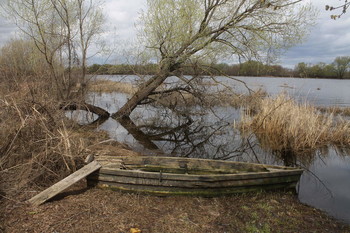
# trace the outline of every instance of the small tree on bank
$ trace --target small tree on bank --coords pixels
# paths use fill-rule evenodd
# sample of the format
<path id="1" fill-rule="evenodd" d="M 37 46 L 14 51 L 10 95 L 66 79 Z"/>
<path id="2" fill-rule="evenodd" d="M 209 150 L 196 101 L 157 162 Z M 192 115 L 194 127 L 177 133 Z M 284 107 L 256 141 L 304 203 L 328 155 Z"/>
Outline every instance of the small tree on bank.
<path id="1" fill-rule="evenodd" d="M 350 57 L 348 56 L 343 56 L 339 57 L 336 57 L 333 63 L 335 71 L 336 71 L 337 76 L 339 79 L 343 79 L 346 73 L 350 68 Z"/>
<path id="2" fill-rule="evenodd" d="M 141 39 L 158 60 L 158 72 L 137 91 L 135 95 L 113 116 L 117 118 L 129 116 L 136 106 L 154 92 L 156 88 L 164 82 L 166 78 L 172 75 L 179 76 L 179 72 L 183 66 L 197 61 L 228 57 L 234 55 L 240 58 L 260 58 L 267 55 L 264 51 L 269 51 L 268 55 L 294 45 L 303 39 L 313 21 L 315 14 L 311 6 L 297 4 L 302 1 L 282 0 L 267 1 L 261 0 L 242 0 L 238 1 L 220 0 L 148 0 L 148 10 L 141 16 L 142 26 Z"/>

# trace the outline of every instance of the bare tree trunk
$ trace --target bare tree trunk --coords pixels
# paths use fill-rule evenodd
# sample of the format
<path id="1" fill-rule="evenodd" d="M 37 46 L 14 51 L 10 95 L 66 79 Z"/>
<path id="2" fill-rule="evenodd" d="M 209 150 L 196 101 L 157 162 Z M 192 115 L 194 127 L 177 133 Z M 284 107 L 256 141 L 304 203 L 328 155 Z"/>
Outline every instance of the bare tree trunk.
<path id="1" fill-rule="evenodd" d="M 96 106 L 86 103 L 68 102 L 69 103 L 64 103 L 60 104 L 60 109 L 69 110 L 84 110 L 90 112 L 91 112 L 99 116 L 99 118 L 108 119 L 110 115 L 107 111 L 97 106 Z"/>
<path id="2" fill-rule="evenodd" d="M 147 81 L 145 85 L 140 88 L 139 89 L 130 100 L 128 100 L 126 104 L 115 113 L 111 116 L 116 119 L 117 118 L 121 118 L 128 117 L 131 113 L 136 107 L 138 105 L 152 93 L 157 87 L 163 83 L 168 76 L 170 72 L 162 72 L 159 74 L 154 76 L 148 81 Z"/>

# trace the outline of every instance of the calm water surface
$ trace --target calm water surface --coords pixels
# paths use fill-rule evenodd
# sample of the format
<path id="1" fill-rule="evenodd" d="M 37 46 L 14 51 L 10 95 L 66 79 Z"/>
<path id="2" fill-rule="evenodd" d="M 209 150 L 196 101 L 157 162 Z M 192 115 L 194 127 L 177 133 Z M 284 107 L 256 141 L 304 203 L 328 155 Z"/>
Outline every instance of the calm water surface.
<path id="1" fill-rule="evenodd" d="M 189 123 L 186 117 L 175 115 L 169 110 L 148 105 L 136 108 L 131 117 L 135 124 L 142 127 L 138 128 L 142 136 L 148 139 L 140 142 L 140 135 L 127 129 L 127 127 L 110 118 L 98 128 L 108 132 L 111 138 L 128 144 L 136 150 L 153 154 L 160 153 L 175 156 L 202 157 L 207 158 L 222 159 L 283 165 L 285 161 L 280 157 L 260 148 L 256 139 L 251 135 L 250 145 L 241 146 L 242 138 L 232 127 L 240 118 L 240 110 L 229 107 L 217 107 L 213 109 L 189 109 L 193 122 Z M 299 164 L 306 170 L 299 181 L 298 193 L 300 201 L 307 204 L 323 210 L 340 220 L 350 223 L 350 150 L 345 149 L 341 150 L 331 147 L 317 151 L 307 159 L 299 159 Z M 319 106 L 333 106 L 350 107 L 350 80 L 307 79 L 285 78 L 237 77 L 247 84 L 249 88 L 256 90 L 261 89 L 265 90 L 271 95 L 276 95 L 282 92 L 286 92 L 300 102 L 306 101 Z M 111 113 L 115 112 L 127 101 L 128 95 L 117 93 L 91 93 L 89 99 L 93 103 L 106 109 Z M 229 80 L 223 77 L 215 77 L 220 81 L 240 92 L 247 92 L 246 87 L 237 81 Z M 116 81 L 131 82 L 138 80 L 138 76 L 98 76 L 97 78 L 107 79 Z M 166 82 L 170 85 L 175 79 L 170 77 Z M 158 147 L 158 151 L 152 150 L 152 145 Z"/>

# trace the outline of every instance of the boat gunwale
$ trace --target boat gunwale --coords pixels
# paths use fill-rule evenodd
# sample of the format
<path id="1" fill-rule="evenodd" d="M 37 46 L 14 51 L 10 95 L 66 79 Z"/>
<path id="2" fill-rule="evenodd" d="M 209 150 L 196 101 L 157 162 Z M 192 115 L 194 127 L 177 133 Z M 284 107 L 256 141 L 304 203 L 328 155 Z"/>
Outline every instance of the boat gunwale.
<path id="1" fill-rule="evenodd" d="M 215 182 L 223 180 L 245 180 L 257 178 L 282 177 L 296 175 L 300 175 L 304 171 L 301 169 L 287 171 L 281 170 L 282 171 L 259 172 L 252 172 L 233 174 L 210 174 L 206 175 L 186 174 L 160 173 L 162 172 L 148 172 L 137 170 L 110 169 L 102 167 L 98 173 L 105 174 L 116 175 L 134 177 L 140 178 L 159 179 L 160 177 L 163 179 L 171 179 L 178 180 L 180 179 L 186 181 L 196 180 L 203 181 L 211 181 Z"/>
<path id="2" fill-rule="evenodd" d="M 184 160 L 187 161 L 193 161 L 195 160 L 201 162 L 211 162 L 227 164 L 234 164 L 243 165 L 256 166 L 262 168 L 267 168 L 283 170 L 297 170 L 295 169 L 303 170 L 303 169 L 295 167 L 282 166 L 278 165 L 273 165 L 254 163 L 246 162 L 234 161 L 220 160 L 208 159 L 194 158 L 174 157 L 166 157 L 160 156 L 162 157 L 152 156 L 101 156 L 103 157 L 99 157 L 95 160 L 100 161 L 105 161 L 105 159 L 112 158 L 112 160 L 117 160 L 119 161 L 114 163 L 123 162 L 125 161 L 123 160 L 132 161 L 142 161 L 142 159 L 152 159 L 150 160 L 158 159 L 182 161 Z"/>

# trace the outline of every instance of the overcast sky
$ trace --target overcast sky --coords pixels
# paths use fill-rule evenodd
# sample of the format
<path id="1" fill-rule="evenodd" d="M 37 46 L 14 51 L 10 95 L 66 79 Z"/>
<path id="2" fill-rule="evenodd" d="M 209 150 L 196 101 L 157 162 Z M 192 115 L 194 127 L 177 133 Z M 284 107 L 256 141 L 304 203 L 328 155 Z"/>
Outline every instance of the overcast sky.
<path id="1" fill-rule="evenodd" d="M 285 54 L 280 57 L 279 62 L 281 65 L 292 68 L 299 62 L 313 63 L 314 64 L 320 62 L 330 63 L 338 56 L 350 56 L 350 12 L 335 21 L 330 19 L 331 13 L 324 10 L 325 5 L 335 3 L 339 3 L 339 1 L 327 0 L 313 0 L 311 1 L 320 11 L 319 17 L 315 26 L 310 33 L 309 37 L 301 44 L 288 50 Z M 114 43 L 118 44 L 118 41 L 129 43 L 133 43 L 136 33 L 135 24 L 142 9 L 145 9 L 146 0 L 105 0 L 104 10 L 107 20 L 105 38 L 109 40 L 113 39 Z M 9 38 L 15 34 L 15 27 L 0 17 L 0 46 L 2 46 Z M 6 0 L 0 0 L 1 3 Z"/>

